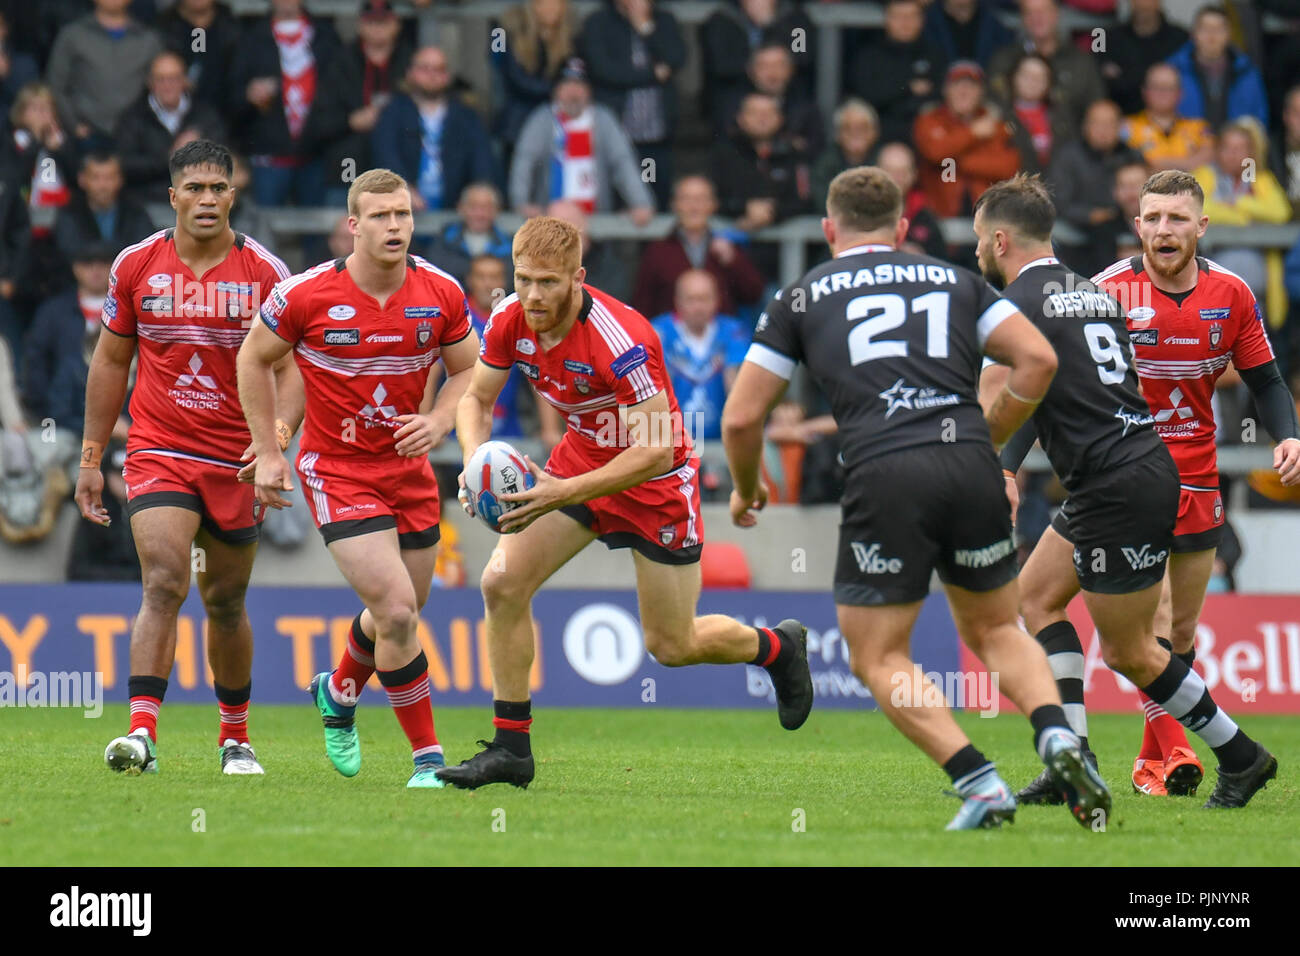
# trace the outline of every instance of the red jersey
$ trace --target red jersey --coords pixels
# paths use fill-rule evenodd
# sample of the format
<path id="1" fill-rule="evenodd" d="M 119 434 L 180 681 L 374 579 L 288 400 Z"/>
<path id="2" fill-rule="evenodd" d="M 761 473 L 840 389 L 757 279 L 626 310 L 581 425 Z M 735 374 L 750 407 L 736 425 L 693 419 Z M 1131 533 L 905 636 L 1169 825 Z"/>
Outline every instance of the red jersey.
<path id="1" fill-rule="evenodd" d="M 396 453 L 393 434 L 401 425 L 398 415 L 418 413 L 432 366 L 437 362 L 442 346 L 457 343 L 471 333 L 464 290 L 454 278 L 418 256 L 408 256 L 405 282 L 383 305 L 357 287 L 342 259 L 328 261 L 275 286 L 259 314 L 265 326 L 293 345 L 307 397 L 301 450 L 332 458 L 343 456 L 379 457 L 395 464 L 409 462 Z"/>
<path id="2" fill-rule="evenodd" d="M 235 356 L 263 300 L 275 284 L 290 275 L 284 263 L 257 242 L 239 232 L 226 259 L 198 279 L 176 253 L 173 229 L 164 230 L 122 250 L 112 265 L 109 288 L 100 319 L 109 332 L 138 339 L 138 372 L 129 407 L 132 422 L 128 437 L 128 454 L 144 453 L 238 462 L 250 439 L 238 397 Z"/>
<path id="3" fill-rule="evenodd" d="M 1093 278 L 1093 282 L 1116 298 L 1125 308 L 1141 386 L 1155 420 L 1154 429 L 1165 440 L 1185 485 L 1215 489 L 1218 483 L 1214 416 L 1211 404 L 1215 383 L 1230 361 L 1241 371 L 1271 362 L 1274 357 L 1254 295 L 1241 278 L 1211 260 L 1197 255 L 1198 284 L 1183 298 L 1163 292 L 1153 284 L 1140 255 L 1116 263 Z"/>
<path id="4" fill-rule="evenodd" d="M 584 285 L 582 306 L 572 327 L 559 345 L 544 350 L 527 322 L 516 294 L 509 295 L 494 309 L 484 330 L 479 359 L 498 370 L 517 366 L 538 394 L 557 410 L 568 423 L 564 443 L 594 469 L 607 463 L 628 446 L 628 436 L 620 433 L 618 406 L 637 405 L 662 391 L 666 392 L 675 436 L 673 471 L 683 465 L 691 455 L 691 442 L 665 369 L 660 340 L 649 322 L 633 308 L 598 290 Z"/>

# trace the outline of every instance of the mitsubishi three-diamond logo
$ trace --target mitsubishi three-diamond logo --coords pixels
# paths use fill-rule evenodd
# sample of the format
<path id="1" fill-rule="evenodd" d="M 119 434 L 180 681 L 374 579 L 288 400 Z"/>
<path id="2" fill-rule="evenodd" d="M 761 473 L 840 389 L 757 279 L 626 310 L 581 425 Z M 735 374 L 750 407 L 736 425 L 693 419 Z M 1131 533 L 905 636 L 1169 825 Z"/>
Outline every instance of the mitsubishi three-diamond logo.
<path id="1" fill-rule="evenodd" d="M 216 390 L 218 386 L 213 378 L 207 375 L 199 374 L 202 364 L 202 360 L 196 351 L 192 356 L 188 363 L 189 372 L 180 374 L 173 387 L 180 388 L 187 388 L 196 385 L 201 388 L 209 390 Z"/>
<path id="2" fill-rule="evenodd" d="M 371 422 L 380 423 L 385 423 L 396 416 L 395 406 L 383 404 L 388 394 L 385 387 L 381 381 L 377 386 L 372 395 L 371 402 L 366 404 L 359 412 L 359 416 Z"/>
<path id="3" fill-rule="evenodd" d="M 1184 396 L 1180 387 L 1175 387 L 1169 394 L 1170 407 L 1161 410 L 1155 414 L 1155 422 L 1168 422 L 1176 412 L 1180 419 L 1189 419 L 1193 414 L 1192 408 L 1183 404 Z"/>

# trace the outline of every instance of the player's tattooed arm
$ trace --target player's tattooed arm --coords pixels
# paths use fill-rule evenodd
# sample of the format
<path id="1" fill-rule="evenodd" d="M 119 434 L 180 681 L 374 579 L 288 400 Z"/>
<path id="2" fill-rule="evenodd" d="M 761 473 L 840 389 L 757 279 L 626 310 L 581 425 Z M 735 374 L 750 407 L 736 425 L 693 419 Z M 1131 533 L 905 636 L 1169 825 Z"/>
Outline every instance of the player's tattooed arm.
<path id="1" fill-rule="evenodd" d="M 280 495 L 280 491 L 292 491 L 291 469 L 281 450 L 275 427 L 277 392 L 275 366 L 290 352 L 291 344 L 269 329 L 259 318 L 254 323 L 240 348 L 236 361 L 238 389 L 242 408 L 252 437 L 253 475 L 257 498 L 263 505 L 279 509 L 291 506 L 290 502 Z"/>
<path id="2" fill-rule="evenodd" d="M 277 437 L 282 448 L 287 447 L 288 442 L 301 426 L 305 408 L 305 392 L 301 374 L 291 353 L 287 353 L 273 366 L 276 385 L 276 401 Z M 281 433 L 281 425 L 285 426 L 286 435 Z"/>
<path id="3" fill-rule="evenodd" d="M 1006 380 L 985 413 L 993 445 L 999 452 L 1011 437 L 1031 416 L 1048 391 L 1057 369 L 1057 357 L 1049 342 L 1032 322 L 1021 313 L 1015 312 L 1000 321 L 989 334 L 984 345 L 984 353 L 997 362 L 1011 368 Z"/>
<path id="4" fill-rule="evenodd" d="M 90 365 L 87 379 L 81 467 L 79 473 L 75 497 L 82 516 L 88 520 L 101 525 L 109 524 L 108 514 L 102 503 L 103 476 L 100 461 L 104 448 L 110 440 L 121 411 L 127 390 L 131 365 L 136 349 L 136 337 L 110 333 L 99 335 Z"/>

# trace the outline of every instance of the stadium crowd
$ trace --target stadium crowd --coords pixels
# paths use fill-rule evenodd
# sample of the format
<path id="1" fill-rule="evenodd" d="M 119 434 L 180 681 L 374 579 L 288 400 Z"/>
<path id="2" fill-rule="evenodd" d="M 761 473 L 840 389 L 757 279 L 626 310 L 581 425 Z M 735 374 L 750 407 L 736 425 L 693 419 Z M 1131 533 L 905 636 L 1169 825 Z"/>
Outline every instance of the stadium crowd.
<path id="1" fill-rule="evenodd" d="M 698 417 L 698 437 L 717 439 L 722 405 L 760 311 L 779 276 L 777 248 L 753 234 L 794 217 L 821 214 L 829 181 L 844 168 L 869 163 L 884 167 L 904 190 L 908 249 L 973 266 L 972 248 L 947 244 L 940 220 L 968 215 L 984 188 L 1021 170 L 1042 172 L 1075 239 L 1058 249 L 1065 263 L 1086 275 L 1140 249 L 1132 225 L 1140 186 L 1152 171 L 1176 168 L 1195 173 L 1214 224 L 1246 225 L 1300 220 L 1300 32 L 1263 34 L 1260 13 L 1295 14 L 1287 0 L 1256 0 L 1199 8 L 1186 31 L 1166 18 L 1165 0 L 917 0 L 880 0 L 882 29 L 845 29 L 839 100 L 830 111 L 815 97 L 816 32 L 807 12 L 814 0 L 726 0 L 698 27 L 680 23 L 671 0 L 605 0 L 584 16 L 567 0 L 525 0 L 488 20 L 490 83 L 473 85 L 456 73 L 474 54 L 421 41 L 415 16 L 399 16 L 387 0 L 362 0 L 339 22 L 308 13 L 302 0 L 270 0 L 267 16 L 238 17 L 216 0 L 0 0 L 0 535 L 12 542 L 44 536 L 75 472 L 86 377 L 114 256 L 157 228 L 144 206 L 165 202 L 169 153 L 193 139 L 217 139 L 237 151 L 235 225 L 300 267 L 351 251 L 345 216 L 331 234 L 286 249 L 272 231 L 276 210 L 288 205 L 342 209 L 349 182 L 368 167 L 388 167 L 412 182 L 418 209 L 455 212 L 449 223 L 416 243 L 423 254 L 462 280 L 479 330 L 510 277 L 510 234 L 502 213 L 558 215 L 580 228 L 589 283 L 635 305 L 660 331 L 681 409 Z M 778 408 L 768 428 L 767 473 L 778 501 L 838 501 L 835 434 L 824 399 L 809 386 Z M 1243 277 L 1263 305 L 1281 367 L 1300 380 L 1300 249 L 1221 248 L 1213 257 Z M 514 381 L 497 410 L 495 436 L 557 440 L 563 425 Z M 132 553 L 123 520 L 115 530 L 80 528 L 68 575 L 95 576 L 104 547 Z M 620 213 L 644 227 L 658 211 L 672 214 L 671 230 L 643 241 L 601 239 L 586 228 L 592 214 Z M 1044 474 L 1025 487 L 1021 531 L 1030 547 L 1064 491 Z M 1251 415 L 1238 380 L 1225 374 L 1218 394 L 1221 424 Z M 1262 474 L 1250 476 L 1252 506 L 1294 503 L 1294 494 Z M 1070 35 L 1060 21 L 1067 5 L 1107 26 Z M 1224 548 L 1223 587 L 1231 584 L 1231 553 Z M 281 543 L 301 542 L 306 529 L 287 529 Z M 1240 439 L 1221 425 L 1220 444 Z"/>

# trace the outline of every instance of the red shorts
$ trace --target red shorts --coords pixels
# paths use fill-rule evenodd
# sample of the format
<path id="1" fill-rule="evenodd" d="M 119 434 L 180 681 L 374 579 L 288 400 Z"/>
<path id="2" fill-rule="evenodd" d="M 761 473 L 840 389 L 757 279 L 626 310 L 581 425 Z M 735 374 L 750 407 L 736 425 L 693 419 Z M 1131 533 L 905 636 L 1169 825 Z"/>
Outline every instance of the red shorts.
<path id="1" fill-rule="evenodd" d="M 319 453 L 302 451 L 297 459 L 297 471 L 303 483 L 303 491 L 315 522 L 327 544 L 336 540 L 396 527 L 401 549 L 420 549 L 434 546 L 439 540 L 440 505 L 436 480 L 428 459 L 403 459 L 407 464 L 385 461 L 377 463 L 363 459 L 323 458 Z"/>
<path id="2" fill-rule="evenodd" d="M 697 563 L 700 559 L 703 533 L 698 476 L 700 460 L 693 456 L 679 468 L 618 493 L 559 509 L 593 531 L 611 549 L 632 547 L 655 562 L 674 565 Z M 596 466 L 575 453 L 572 445 L 562 441 L 553 451 L 544 470 L 561 478 L 592 471 Z"/>
<path id="3" fill-rule="evenodd" d="M 252 484 L 242 484 L 237 481 L 238 464 L 170 450 L 140 450 L 129 454 L 122 472 L 128 491 L 127 514 L 132 515 L 149 508 L 167 506 L 184 508 L 200 515 L 202 528 L 218 540 L 228 544 L 239 545 L 257 541 L 263 515 Z"/>
<path id="4" fill-rule="evenodd" d="M 1173 548 L 1175 553 L 1186 553 L 1213 549 L 1217 547 L 1221 539 L 1224 522 L 1224 509 L 1218 487 L 1192 486 L 1183 483 L 1180 487 L 1180 496 Z"/>

